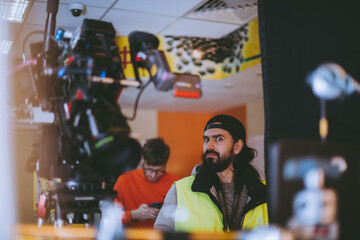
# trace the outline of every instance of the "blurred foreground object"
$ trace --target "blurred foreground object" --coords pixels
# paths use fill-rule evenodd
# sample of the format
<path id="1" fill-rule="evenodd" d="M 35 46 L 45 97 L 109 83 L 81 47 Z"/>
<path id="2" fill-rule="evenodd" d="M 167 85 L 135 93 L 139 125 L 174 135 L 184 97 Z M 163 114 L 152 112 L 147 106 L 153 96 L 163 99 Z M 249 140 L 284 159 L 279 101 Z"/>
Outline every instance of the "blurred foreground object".
<path id="1" fill-rule="evenodd" d="M 248 240 L 295 240 L 295 238 L 293 234 L 288 230 L 284 228 L 275 225 L 271 225 L 267 227 L 260 227 L 252 231 L 243 233 L 241 238 L 239 239 Z"/>
<path id="2" fill-rule="evenodd" d="M 354 93 L 360 93 L 360 84 L 356 81 L 339 65 L 335 63 L 324 63 L 319 66 L 306 77 L 306 82 L 311 88 L 315 96 L 319 98 L 320 104 L 320 110 L 319 133 L 321 138 L 324 143 L 327 139 L 328 133 L 328 122 L 326 114 L 326 101 L 330 100 L 334 100 L 348 96 Z"/>
<path id="3" fill-rule="evenodd" d="M 65 226 L 60 229 L 49 226 L 44 226 L 39 228 L 35 225 L 25 224 L 17 225 L 12 228 L 12 233 L 13 239 L 36 240 L 54 240 L 52 239 L 61 240 L 98 240 L 98 230 L 93 227 L 86 228 L 81 226 Z M 124 229 L 124 239 L 129 240 L 171 240 L 175 239 L 182 240 L 242 240 L 244 236 L 242 232 L 216 233 L 193 233 L 189 234 L 183 233 L 174 233 L 164 232 L 148 229 Z M 248 238 L 244 239 L 254 240 L 254 238 L 250 238 L 250 234 Z M 113 238 L 117 240 L 123 238 Z"/>
<path id="4" fill-rule="evenodd" d="M 332 189 L 324 188 L 324 170 L 320 168 L 311 168 L 305 174 L 304 179 L 305 189 L 298 192 L 295 196 L 293 203 L 293 217 L 289 220 L 288 225 L 298 239 L 322 239 L 335 240 L 339 238 L 339 229 L 337 218 L 337 197 L 336 192 Z"/>
<path id="5" fill-rule="evenodd" d="M 354 93 L 360 93 L 360 84 L 356 81 L 339 65 L 335 63 L 326 63 L 322 64 L 307 76 L 306 81 L 311 87 L 313 92 L 318 98 L 326 100 L 333 100 L 341 97 L 350 95 Z"/>
<path id="6" fill-rule="evenodd" d="M 348 239 L 357 232 L 357 226 L 359 191 L 360 161 L 359 163 L 360 150 L 357 142 L 328 142 L 296 140 L 284 140 L 271 145 L 270 152 L 270 166 L 268 166 L 267 181 L 270 189 L 269 196 L 269 215 L 271 223 L 286 227 L 298 234 L 299 238 L 312 236 L 316 239 Z"/>

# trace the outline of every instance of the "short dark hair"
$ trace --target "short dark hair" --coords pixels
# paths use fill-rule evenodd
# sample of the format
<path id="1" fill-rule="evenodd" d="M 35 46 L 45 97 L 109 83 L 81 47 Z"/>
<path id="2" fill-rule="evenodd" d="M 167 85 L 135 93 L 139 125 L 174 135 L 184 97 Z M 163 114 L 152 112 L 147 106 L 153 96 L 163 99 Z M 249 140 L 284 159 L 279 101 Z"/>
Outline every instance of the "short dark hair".
<path id="1" fill-rule="evenodd" d="M 167 163 L 170 153 L 170 149 L 168 145 L 166 144 L 162 138 L 153 138 L 147 140 L 143 147 L 142 152 L 145 163 L 151 166 L 159 166 L 164 165 Z"/>

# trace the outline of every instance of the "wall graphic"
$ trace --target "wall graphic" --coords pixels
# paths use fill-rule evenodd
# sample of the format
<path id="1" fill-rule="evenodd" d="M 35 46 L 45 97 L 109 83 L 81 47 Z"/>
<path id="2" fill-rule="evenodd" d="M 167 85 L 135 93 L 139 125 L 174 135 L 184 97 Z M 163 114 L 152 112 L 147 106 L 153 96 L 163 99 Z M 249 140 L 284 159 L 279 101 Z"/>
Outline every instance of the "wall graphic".
<path id="1" fill-rule="evenodd" d="M 235 31 L 219 39 L 178 36 L 157 36 L 160 41 L 159 49 L 164 51 L 171 69 L 174 72 L 187 73 L 199 75 L 203 79 L 221 79 L 246 69 L 260 63 L 260 52 L 258 26 L 258 19 L 256 19 L 241 27 Z M 134 78 L 129 49 L 128 37 L 120 37 L 116 40 L 119 47 L 119 52 L 121 56 L 126 78 Z M 146 70 L 140 70 L 141 77 L 147 77 Z"/>

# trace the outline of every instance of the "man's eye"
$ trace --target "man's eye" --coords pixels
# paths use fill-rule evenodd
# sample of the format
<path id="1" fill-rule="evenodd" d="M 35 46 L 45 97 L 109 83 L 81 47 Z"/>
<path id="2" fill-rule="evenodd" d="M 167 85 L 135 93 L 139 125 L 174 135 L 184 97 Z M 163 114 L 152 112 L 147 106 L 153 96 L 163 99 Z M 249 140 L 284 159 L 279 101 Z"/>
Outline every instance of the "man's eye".
<path id="1" fill-rule="evenodd" d="M 208 138 L 204 138 L 204 142 L 206 143 L 210 140 Z"/>
<path id="2" fill-rule="evenodd" d="M 217 137 L 216 140 L 218 141 L 222 141 L 224 139 L 221 137 Z"/>

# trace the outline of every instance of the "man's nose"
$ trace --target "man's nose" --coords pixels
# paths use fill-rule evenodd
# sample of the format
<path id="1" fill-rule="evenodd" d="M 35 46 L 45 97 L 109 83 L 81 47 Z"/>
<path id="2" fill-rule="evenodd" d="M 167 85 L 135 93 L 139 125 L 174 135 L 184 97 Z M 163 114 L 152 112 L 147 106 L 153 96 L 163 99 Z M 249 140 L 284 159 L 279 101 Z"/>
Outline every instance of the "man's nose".
<path id="1" fill-rule="evenodd" d="M 211 140 L 210 139 L 206 145 L 206 150 L 214 150 L 215 146 L 214 145 L 214 141 Z"/>

